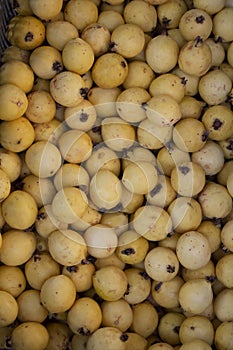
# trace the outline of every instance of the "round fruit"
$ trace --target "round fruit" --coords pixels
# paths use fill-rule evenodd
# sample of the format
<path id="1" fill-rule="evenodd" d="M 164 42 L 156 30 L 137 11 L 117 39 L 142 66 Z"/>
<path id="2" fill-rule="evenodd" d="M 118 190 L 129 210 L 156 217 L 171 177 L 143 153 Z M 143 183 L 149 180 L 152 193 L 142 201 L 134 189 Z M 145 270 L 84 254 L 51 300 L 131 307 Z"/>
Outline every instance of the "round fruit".
<path id="1" fill-rule="evenodd" d="M 192 270 L 198 269 L 204 266 L 210 261 L 211 251 L 209 243 L 206 237 L 197 231 L 190 231 L 182 234 L 177 241 L 176 252 L 178 258 L 180 263 L 185 267 Z"/>
<path id="2" fill-rule="evenodd" d="M 177 63 L 178 56 L 179 52 L 179 47 L 175 40 L 168 36 L 164 35 L 159 35 L 151 39 L 146 48 L 145 54 L 146 56 L 146 60 L 149 65 L 155 73 L 165 73 L 169 72 L 173 68 L 174 68 Z"/>
<path id="3" fill-rule="evenodd" d="M 68 266 L 76 265 L 80 263 L 86 256 L 87 249 L 85 241 L 79 233 L 69 229 L 65 230 L 56 230 L 51 233 L 48 238 L 48 244 L 49 252 L 55 261 L 63 265 Z"/>
<path id="4" fill-rule="evenodd" d="M 51 313 L 59 313 L 64 312 L 70 309 L 74 302 L 76 298 L 76 289 L 74 284 L 69 277 L 60 274 L 60 275 L 49 277 L 43 284 L 41 288 L 40 295 L 41 302 L 44 307 Z"/>
<path id="5" fill-rule="evenodd" d="M 94 53 L 92 48 L 87 42 L 80 38 L 74 38 L 69 41 L 65 44 L 63 49 L 62 52 L 62 57 L 63 63 L 64 65 L 67 70 L 81 75 L 87 73 L 85 72 L 89 71 L 92 66 L 94 62 Z"/>
<path id="6" fill-rule="evenodd" d="M 106 53 L 99 57 L 98 57 L 93 66 L 92 71 L 92 77 L 97 86 L 104 88 L 112 88 L 117 87 L 123 83 L 127 76 L 128 72 L 128 64 L 123 56 L 117 53 Z"/>
<path id="7" fill-rule="evenodd" d="M 22 350 L 30 350 L 33 348 L 36 350 L 44 350 L 46 347 L 49 341 L 49 334 L 45 326 L 38 322 L 33 322 L 29 321 L 27 322 L 23 322 L 18 325 L 13 329 L 11 337 L 12 346 L 17 349 Z"/>
<path id="8" fill-rule="evenodd" d="M 127 289 L 127 278 L 124 272 L 119 267 L 111 265 L 107 265 L 98 269 L 93 276 L 93 286 L 97 294 L 104 300 L 109 301 L 113 301 L 118 300 L 123 297 Z"/>
<path id="9" fill-rule="evenodd" d="M 145 263 L 145 269 L 148 275 L 154 280 L 155 280 L 163 282 L 171 280 L 177 275 L 179 267 L 179 262 L 176 255 L 171 249 L 163 247 L 155 247 L 149 251 L 145 258 L 144 265 Z"/>

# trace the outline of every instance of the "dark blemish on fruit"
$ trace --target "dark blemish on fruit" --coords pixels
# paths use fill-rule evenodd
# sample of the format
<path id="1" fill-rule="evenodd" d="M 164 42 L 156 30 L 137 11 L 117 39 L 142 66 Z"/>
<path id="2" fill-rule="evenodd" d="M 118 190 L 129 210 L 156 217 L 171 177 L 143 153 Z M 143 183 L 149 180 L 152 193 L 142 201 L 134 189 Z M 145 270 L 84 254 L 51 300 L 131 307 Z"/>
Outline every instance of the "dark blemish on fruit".
<path id="1" fill-rule="evenodd" d="M 128 335 L 127 334 L 123 334 L 120 336 L 120 340 L 124 342 L 126 342 L 128 339 Z"/>
<path id="2" fill-rule="evenodd" d="M 22 140 L 23 139 L 19 139 L 17 142 L 17 144 L 20 144 Z"/>
<path id="3" fill-rule="evenodd" d="M 114 50 L 115 52 L 116 47 L 116 43 L 112 42 L 110 42 L 109 45 L 109 50 L 113 52 Z"/>
<path id="4" fill-rule="evenodd" d="M 81 265 L 89 265 L 91 262 L 86 259 L 82 259 L 81 261 Z"/>
<path id="5" fill-rule="evenodd" d="M 76 266 L 68 266 L 67 265 L 66 270 L 71 273 L 73 272 L 77 272 L 78 271 L 78 267 Z"/>
<path id="6" fill-rule="evenodd" d="M 215 276 L 211 276 L 213 275 L 209 276 L 206 276 L 206 281 L 212 283 L 215 281 Z"/>
<path id="7" fill-rule="evenodd" d="M 21 288 L 22 286 L 21 282 L 20 284 L 19 282 L 18 287 Z"/>
<path id="8" fill-rule="evenodd" d="M 45 213 L 41 213 L 37 215 L 37 220 L 44 220 L 46 217 Z"/>
<path id="9" fill-rule="evenodd" d="M 168 19 L 167 17 L 164 17 L 162 20 L 162 26 L 166 27 L 170 24 L 171 20 L 172 19 Z"/>
<path id="10" fill-rule="evenodd" d="M 134 254 L 135 254 L 135 249 L 133 248 L 127 248 L 123 250 L 122 249 L 121 254 L 128 256 Z"/>
<path id="11" fill-rule="evenodd" d="M 99 126 L 95 126 L 97 127 L 93 127 L 92 130 L 91 128 L 92 132 L 96 133 L 101 134 L 101 127 Z"/>
<path id="12" fill-rule="evenodd" d="M 83 336 L 89 336 L 91 334 L 90 330 L 83 327 L 81 327 L 77 329 L 77 333 Z"/>
<path id="13" fill-rule="evenodd" d="M 216 217 L 212 218 L 212 220 L 213 224 L 219 227 L 223 226 L 222 225 L 222 218 L 217 218 Z"/>
<path id="14" fill-rule="evenodd" d="M 31 42 L 33 40 L 34 36 L 32 32 L 28 32 L 25 36 L 24 41 L 27 42 Z"/>
<path id="15" fill-rule="evenodd" d="M 169 265 L 167 265 L 166 269 L 168 273 L 174 273 L 175 271 L 175 266 Z"/>
<path id="16" fill-rule="evenodd" d="M 164 282 L 160 282 L 156 284 L 154 288 L 155 291 L 159 291 L 159 290 L 161 287 L 163 283 Z"/>
<path id="17" fill-rule="evenodd" d="M 156 185 L 150 192 L 150 196 L 153 197 L 161 191 L 162 187 L 162 186 L 160 183 Z"/>
<path id="18" fill-rule="evenodd" d="M 90 255 L 87 255 L 86 259 L 85 260 L 87 264 L 87 262 L 91 263 L 95 263 L 97 259 L 97 258 L 94 257 Z"/>
<path id="19" fill-rule="evenodd" d="M 207 140 L 210 133 L 211 132 L 207 130 L 202 134 L 201 138 L 204 143 L 206 140 Z"/>
<path id="20" fill-rule="evenodd" d="M 22 101 L 18 101 L 17 100 L 16 105 L 19 107 L 23 104 Z"/>
<path id="21" fill-rule="evenodd" d="M 143 102 L 141 105 L 142 109 L 146 111 L 147 109 L 147 105 L 148 107 L 147 102 Z"/>
<path id="22" fill-rule="evenodd" d="M 190 168 L 186 166 L 179 166 L 178 168 L 180 172 L 184 175 L 188 174 L 190 170 Z"/>
<path id="23" fill-rule="evenodd" d="M 181 77 L 181 84 L 183 84 L 185 86 L 187 83 L 188 81 L 189 80 L 184 77 Z"/>
<path id="24" fill-rule="evenodd" d="M 169 232 L 167 235 L 168 238 L 171 238 L 173 236 L 174 232 L 172 231 L 173 232 Z"/>
<path id="25" fill-rule="evenodd" d="M 229 145 L 225 147 L 227 148 L 225 149 L 231 150 L 229 151 L 233 151 L 233 138 L 232 140 L 228 140 Z"/>
<path id="26" fill-rule="evenodd" d="M 216 43 L 222 43 L 223 41 L 222 37 L 220 36 L 216 37 L 214 39 L 215 44 Z"/>
<path id="27" fill-rule="evenodd" d="M 126 63 L 123 61 L 121 61 L 120 64 L 124 69 L 126 67 Z"/>
<path id="28" fill-rule="evenodd" d="M 12 347 L 11 341 L 11 337 L 9 336 L 7 336 L 5 340 L 6 346 L 10 348 Z"/>
<path id="29" fill-rule="evenodd" d="M 230 251 L 226 246 L 225 247 L 223 243 L 221 243 L 220 246 L 221 250 L 226 254 L 228 254 Z"/>
<path id="30" fill-rule="evenodd" d="M 223 122 L 222 122 L 217 118 L 216 117 L 215 122 L 214 120 L 212 127 L 213 125 L 214 130 L 218 130 L 223 124 Z"/>
<path id="31" fill-rule="evenodd" d="M 179 334 L 180 326 L 175 326 L 173 329 L 174 333 Z"/>
<path id="32" fill-rule="evenodd" d="M 84 98 L 88 97 L 87 96 L 88 90 L 88 88 L 81 88 L 80 91 L 80 95 Z"/>
<path id="33" fill-rule="evenodd" d="M 125 291 L 124 295 L 128 295 L 130 292 L 130 284 L 127 284 L 126 293 Z"/>
<path id="34" fill-rule="evenodd" d="M 201 24 L 205 21 L 205 17 L 202 15 L 198 16 L 197 16 L 195 20 L 197 24 L 198 23 L 199 24 L 200 23 Z"/>
<path id="35" fill-rule="evenodd" d="M 38 254 L 37 254 L 33 256 L 33 261 L 36 262 L 41 260 L 41 256 Z"/>
<path id="36" fill-rule="evenodd" d="M 149 278 L 149 275 L 144 271 L 140 271 L 139 274 L 141 276 L 146 280 L 150 279 Z"/>
<path id="37" fill-rule="evenodd" d="M 80 116 L 80 121 L 82 122 L 86 122 L 88 119 L 88 114 L 84 112 L 82 112 Z"/>
<path id="38" fill-rule="evenodd" d="M 61 63 L 59 61 L 55 61 L 52 66 L 52 70 L 58 73 L 62 71 L 63 68 Z"/>
<path id="39" fill-rule="evenodd" d="M 195 330 L 195 327 L 193 326 L 190 327 L 191 330 Z"/>
<path id="40" fill-rule="evenodd" d="M 198 45 L 199 44 L 203 42 L 203 39 L 199 36 L 197 36 L 194 41 L 195 41 L 195 45 L 193 46 L 197 47 Z"/>

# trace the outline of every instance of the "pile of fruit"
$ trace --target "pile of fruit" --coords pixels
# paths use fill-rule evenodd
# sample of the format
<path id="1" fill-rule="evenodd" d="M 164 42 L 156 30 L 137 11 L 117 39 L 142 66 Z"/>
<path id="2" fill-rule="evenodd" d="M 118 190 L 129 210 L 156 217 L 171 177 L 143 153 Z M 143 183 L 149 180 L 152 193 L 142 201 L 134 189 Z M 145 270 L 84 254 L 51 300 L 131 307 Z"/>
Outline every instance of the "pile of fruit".
<path id="1" fill-rule="evenodd" d="M 1 56 L 0 80 L 0 349 L 25 350 L 233 350 L 233 111 L 233 2 L 229 0 L 39 0 L 8 1 L 16 14 L 7 22 L 6 33 L 7 46 Z"/>

